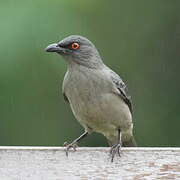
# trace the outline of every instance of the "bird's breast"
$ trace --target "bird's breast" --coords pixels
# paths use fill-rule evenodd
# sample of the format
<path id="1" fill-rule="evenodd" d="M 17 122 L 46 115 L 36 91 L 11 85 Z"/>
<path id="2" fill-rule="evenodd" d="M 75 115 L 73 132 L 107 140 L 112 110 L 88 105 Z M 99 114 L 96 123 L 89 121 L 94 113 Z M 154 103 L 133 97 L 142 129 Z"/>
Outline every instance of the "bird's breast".
<path id="1" fill-rule="evenodd" d="M 64 80 L 64 90 L 69 100 L 73 102 L 75 101 L 87 103 L 87 102 L 92 103 L 96 98 L 104 93 L 109 92 L 110 92 L 112 88 L 112 84 L 109 82 L 111 82 L 104 72 L 99 70 L 94 70 L 90 69 L 86 68 L 88 69 L 79 70 L 75 70 L 71 72 L 69 72 L 67 76 Z"/>

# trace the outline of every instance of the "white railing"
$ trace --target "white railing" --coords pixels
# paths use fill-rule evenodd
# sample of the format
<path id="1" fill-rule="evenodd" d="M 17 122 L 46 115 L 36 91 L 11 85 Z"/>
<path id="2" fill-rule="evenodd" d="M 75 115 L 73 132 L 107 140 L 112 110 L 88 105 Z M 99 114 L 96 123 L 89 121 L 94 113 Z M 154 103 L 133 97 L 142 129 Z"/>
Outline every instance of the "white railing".
<path id="1" fill-rule="evenodd" d="M 64 148 L 60 147 L 20 147 L 4 146 L 0 148 L 0 180 L 64 180 L 80 180 L 78 179 L 87 180 L 115 180 L 113 179 L 122 180 L 143 180 L 166 179 L 180 179 L 180 148 L 144 148 L 140 147 L 136 148 L 122 148 L 122 153 L 121 157 L 116 156 L 112 164 L 110 160 L 109 153 L 110 148 L 82 147 L 78 148 L 76 152 L 70 151 L 68 159 L 65 154 Z"/>

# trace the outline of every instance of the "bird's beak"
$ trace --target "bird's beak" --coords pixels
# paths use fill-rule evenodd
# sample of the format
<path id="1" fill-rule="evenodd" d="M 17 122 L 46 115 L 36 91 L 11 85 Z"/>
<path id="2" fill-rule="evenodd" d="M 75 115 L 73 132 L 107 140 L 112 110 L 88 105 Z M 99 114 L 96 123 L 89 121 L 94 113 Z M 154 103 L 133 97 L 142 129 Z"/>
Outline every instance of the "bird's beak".
<path id="1" fill-rule="evenodd" d="M 51 44 L 45 48 L 45 51 L 48 52 L 55 52 L 60 53 L 64 51 L 64 49 L 60 47 L 59 47 L 57 43 L 53 43 L 55 44 Z"/>

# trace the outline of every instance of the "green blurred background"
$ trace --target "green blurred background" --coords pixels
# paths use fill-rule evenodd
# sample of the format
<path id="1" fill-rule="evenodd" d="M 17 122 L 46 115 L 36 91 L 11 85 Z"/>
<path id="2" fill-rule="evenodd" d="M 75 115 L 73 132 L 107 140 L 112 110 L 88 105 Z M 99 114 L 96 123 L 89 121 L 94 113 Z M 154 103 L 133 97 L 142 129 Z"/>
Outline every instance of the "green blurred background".
<path id="1" fill-rule="evenodd" d="M 69 142 L 80 135 L 83 131 L 83 129 L 73 116 L 69 106 L 63 99 L 61 92 L 61 87 L 63 78 L 66 71 L 66 65 L 62 58 L 56 54 L 49 54 L 43 51 L 48 44 L 56 42 L 69 35 L 74 34 L 79 34 L 85 36 L 95 43 L 101 54 L 105 63 L 118 73 L 124 80 L 127 84 L 133 101 L 134 107 L 135 136 L 140 146 L 180 146 L 180 116 L 179 112 L 180 108 L 180 85 L 179 81 L 180 73 L 179 69 L 180 63 L 180 1 L 176 0 L 172 1 L 168 0 L 153 0 L 149 1 L 139 0 L 119 0 L 86 0 L 88 1 L 80 0 L 30 0 L 26 1 L 22 0 L 0 0 L 0 105 L 0 145 L 38 145 L 61 146 L 65 140 Z M 79 144 L 83 146 L 107 146 L 105 138 L 101 135 L 95 133 Z"/>

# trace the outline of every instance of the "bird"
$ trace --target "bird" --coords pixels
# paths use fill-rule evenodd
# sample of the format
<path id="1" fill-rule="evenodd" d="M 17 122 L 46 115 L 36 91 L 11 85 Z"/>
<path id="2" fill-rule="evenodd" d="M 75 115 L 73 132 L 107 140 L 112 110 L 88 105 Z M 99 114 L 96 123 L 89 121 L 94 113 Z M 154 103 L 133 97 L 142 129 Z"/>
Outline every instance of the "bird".
<path id="1" fill-rule="evenodd" d="M 112 163 L 116 154 L 121 156 L 121 147 L 125 147 L 129 146 L 132 147 L 137 146 L 133 133 L 132 108 L 132 103 L 131 96 L 129 95 L 127 87 L 119 75 L 109 68 L 103 61 L 98 50 L 92 42 L 85 37 L 78 35 L 71 35 L 66 37 L 57 43 L 50 44 L 45 49 L 46 52 L 54 52 L 62 56 L 67 64 L 67 70 L 62 85 L 62 91 L 64 98 L 69 104 L 76 119 L 84 128 L 84 133 L 76 139 L 70 143 L 65 143 L 67 156 L 70 149 L 76 150 L 78 142 L 85 137 L 93 132 L 100 133 L 105 136 L 108 142 L 109 146 L 111 146 L 110 153 L 111 161 Z"/>

